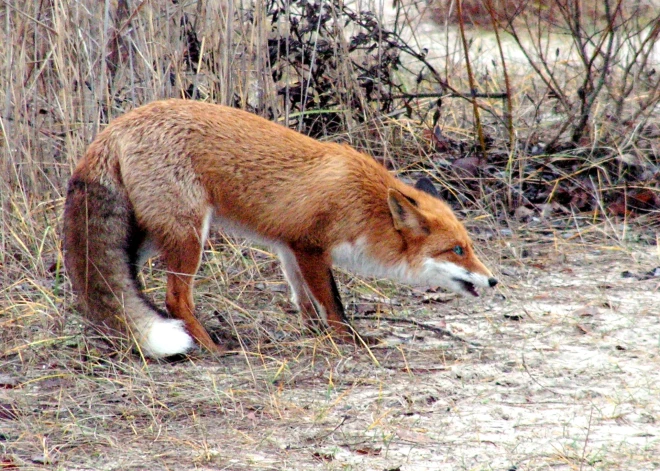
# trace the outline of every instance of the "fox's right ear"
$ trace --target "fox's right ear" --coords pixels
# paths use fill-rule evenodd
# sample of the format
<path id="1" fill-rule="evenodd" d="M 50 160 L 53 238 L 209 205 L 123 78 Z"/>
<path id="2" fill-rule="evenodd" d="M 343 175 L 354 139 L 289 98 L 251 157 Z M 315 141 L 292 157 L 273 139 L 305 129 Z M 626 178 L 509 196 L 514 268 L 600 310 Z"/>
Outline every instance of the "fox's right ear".
<path id="1" fill-rule="evenodd" d="M 417 181 L 414 186 L 418 190 L 422 191 L 436 198 L 440 198 L 440 195 L 437 189 L 433 183 L 429 178 L 425 177 L 420 177 Z"/>
<path id="2" fill-rule="evenodd" d="M 429 234 L 430 232 L 426 218 L 421 214 L 416 206 L 416 202 L 399 191 L 392 188 L 388 189 L 388 204 L 393 220 L 394 228 L 398 231 L 407 231 L 416 236 L 424 236 Z"/>

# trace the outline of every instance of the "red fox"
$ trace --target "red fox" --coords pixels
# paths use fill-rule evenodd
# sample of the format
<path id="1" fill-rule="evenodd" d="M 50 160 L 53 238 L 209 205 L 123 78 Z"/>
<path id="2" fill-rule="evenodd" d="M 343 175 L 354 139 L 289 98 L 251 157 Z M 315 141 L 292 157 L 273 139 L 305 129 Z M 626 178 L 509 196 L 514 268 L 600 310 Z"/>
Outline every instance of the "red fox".
<path id="1" fill-rule="evenodd" d="M 223 352 L 194 315 L 193 279 L 200 265 L 202 251 L 212 223 L 272 247 L 278 255 L 291 290 L 291 297 L 306 322 L 314 323 L 321 319 L 339 340 L 358 341 L 358 337 L 347 320 L 331 269 L 333 264 L 367 275 L 389 278 L 414 285 L 437 286 L 478 297 L 475 287 L 494 287 L 498 282 L 474 253 L 469 235 L 449 207 L 433 194 L 432 183 L 426 178 L 414 188 L 396 179 L 374 159 L 346 145 L 320 142 L 250 113 L 233 108 L 194 101 L 172 99 L 150 103 L 116 119 L 98 135 L 76 167 L 68 186 L 63 222 L 65 266 L 84 315 L 113 330 L 132 336 L 143 354 L 157 358 L 185 353 L 194 346 L 194 340 L 211 351 Z M 170 319 L 142 295 L 137 275 L 142 263 L 155 253 L 161 253 L 168 272 L 166 304 Z"/>

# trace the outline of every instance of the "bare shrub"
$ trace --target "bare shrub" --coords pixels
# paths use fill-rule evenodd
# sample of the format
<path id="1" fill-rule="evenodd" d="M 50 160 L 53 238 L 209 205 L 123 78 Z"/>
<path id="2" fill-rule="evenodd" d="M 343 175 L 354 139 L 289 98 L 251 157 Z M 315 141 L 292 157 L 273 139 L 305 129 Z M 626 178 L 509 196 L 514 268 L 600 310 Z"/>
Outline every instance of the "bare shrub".
<path id="1" fill-rule="evenodd" d="M 531 102 L 539 111 L 532 116 L 536 120 L 561 116 L 561 126 L 553 126 L 551 132 L 544 137 L 550 152 L 569 143 L 573 146 L 629 146 L 642 135 L 646 125 L 660 101 L 660 79 L 655 72 L 660 62 L 660 49 L 657 44 L 660 31 L 660 15 L 651 2 L 629 2 L 607 0 L 603 2 L 585 1 L 568 2 L 557 0 L 542 2 L 489 0 L 484 2 L 462 2 L 462 16 L 458 18 L 454 2 L 433 2 L 430 14 L 436 22 L 469 23 L 486 26 L 496 31 L 500 30 L 513 40 L 535 76 L 537 87 L 534 94 L 526 93 L 522 100 Z"/>

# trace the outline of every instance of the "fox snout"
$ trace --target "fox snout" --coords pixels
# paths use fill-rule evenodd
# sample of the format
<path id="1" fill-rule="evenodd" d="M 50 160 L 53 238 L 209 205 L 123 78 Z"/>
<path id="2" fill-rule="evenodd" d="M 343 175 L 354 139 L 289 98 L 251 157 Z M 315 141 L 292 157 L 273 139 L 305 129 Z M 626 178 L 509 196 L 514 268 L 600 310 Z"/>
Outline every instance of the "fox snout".
<path id="1" fill-rule="evenodd" d="M 430 258 L 423 263 L 423 273 L 420 278 L 424 280 L 428 286 L 440 286 L 463 295 L 479 296 L 477 288 L 493 288 L 498 284 L 498 280 L 493 276 L 487 268 L 482 265 L 481 271 L 474 271 L 464 267 L 448 261 L 440 261 Z"/>
<path id="2" fill-rule="evenodd" d="M 469 294 L 475 297 L 479 296 L 476 286 L 493 288 L 498 284 L 498 280 L 492 276 L 488 277 L 481 274 L 477 274 L 466 271 L 466 276 L 462 277 L 455 277 L 452 281 L 456 283 L 459 289 L 454 291 L 464 294 Z"/>

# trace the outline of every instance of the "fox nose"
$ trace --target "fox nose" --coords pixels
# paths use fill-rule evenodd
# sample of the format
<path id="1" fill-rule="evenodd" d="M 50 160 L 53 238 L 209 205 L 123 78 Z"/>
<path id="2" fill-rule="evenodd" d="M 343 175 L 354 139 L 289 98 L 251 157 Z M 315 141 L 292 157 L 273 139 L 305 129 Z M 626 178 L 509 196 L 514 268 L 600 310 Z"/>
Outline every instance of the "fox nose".
<path id="1" fill-rule="evenodd" d="M 491 288 L 496 286 L 498 284 L 498 280 L 492 277 L 488 279 L 488 283 Z"/>

